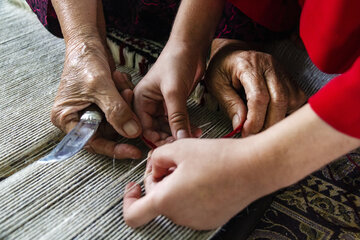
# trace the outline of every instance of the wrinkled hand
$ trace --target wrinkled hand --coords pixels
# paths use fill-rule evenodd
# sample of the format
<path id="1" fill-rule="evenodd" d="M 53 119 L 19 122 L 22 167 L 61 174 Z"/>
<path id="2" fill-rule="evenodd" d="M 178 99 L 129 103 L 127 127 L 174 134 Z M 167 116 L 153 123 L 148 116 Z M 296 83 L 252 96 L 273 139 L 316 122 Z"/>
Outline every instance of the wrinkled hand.
<path id="1" fill-rule="evenodd" d="M 140 158 L 141 154 L 140 150 L 130 145 L 122 144 L 118 144 L 112 139 L 119 134 L 128 138 L 133 138 L 138 136 L 141 131 L 140 122 L 137 117 L 130 108 L 133 95 L 132 89 L 133 87 L 126 74 L 115 71 L 111 72 L 109 57 L 101 41 L 92 39 L 87 41 L 74 41 L 74 44 L 67 43 L 66 55 L 62 77 L 53 108 L 52 107 L 51 117 L 53 124 L 65 132 L 69 132 L 79 121 L 79 113 L 91 105 L 94 104 L 100 108 L 105 115 L 107 123 L 101 126 L 95 136 L 89 142 L 85 148 L 90 151 L 116 158 Z"/>
<path id="2" fill-rule="evenodd" d="M 168 43 L 154 65 L 143 79 L 138 84 L 134 90 L 135 99 L 134 100 L 134 108 L 141 121 L 143 128 L 143 133 L 146 138 L 153 142 L 171 141 L 175 139 L 190 137 L 191 135 L 190 124 L 186 104 L 187 99 L 193 88 L 202 75 L 204 67 L 204 60 L 199 59 L 199 56 L 189 49 L 178 44 L 174 46 L 168 42 Z"/>
<path id="3" fill-rule="evenodd" d="M 296 110 L 306 102 L 307 98 L 303 91 L 293 82 L 290 80 L 271 55 L 261 52 L 244 50 L 243 44 L 232 42 L 220 48 L 212 58 L 207 69 L 205 80 L 208 88 L 211 93 L 218 101 L 220 105 L 224 108 L 232 122 L 234 129 L 241 124 L 243 124 L 242 136 L 244 137 L 258 132 L 271 126 L 282 119 L 288 114 Z M 245 94 L 246 101 L 241 98 L 241 91 Z"/>
<path id="4" fill-rule="evenodd" d="M 253 201 L 269 191 L 264 190 L 266 184 L 262 184 L 262 180 L 257 177 L 258 173 L 255 168 L 255 161 L 249 150 L 256 144 L 252 142 L 235 146 L 235 140 L 221 139 L 214 140 L 206 139 L 182 139 L 158 148 L 153 152 L 147 166 L 145 183 L 146 195 L 141 198 L 141 189 L 139 185 L 133 187 L 134 183 L 128 184 L 123 204 L 125 222 L 130 226 L 135 228 L 147 223 L 159 215 L 163 215 L 169 218 L 175 223 L 197 229 L 212 229 L 222 225 Z M 237 158 L 233 156 L 243 156 Z"/>

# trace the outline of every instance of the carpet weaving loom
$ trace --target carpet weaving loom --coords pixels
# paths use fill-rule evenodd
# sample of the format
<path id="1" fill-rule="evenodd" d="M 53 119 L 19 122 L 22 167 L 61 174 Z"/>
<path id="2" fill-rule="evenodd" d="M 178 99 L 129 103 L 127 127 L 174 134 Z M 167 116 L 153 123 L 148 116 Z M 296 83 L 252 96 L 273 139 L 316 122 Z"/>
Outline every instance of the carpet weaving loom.
<path id="1" fill-rule="evenodd" d="M 40 164 L 36 161 L 55 147 L 64 134 L 50 123 L 50 110 L 55 96 L 63 65 L 65 47 L 62 39 L 58 39 L 47 32 L 30 11 L 22 9 L 4 0 L 0 0 L 0 185 L 0 239 L 212 239 L 218 231 L 196 231 L 176 225 L 164 217 L 159 217 L 145 226 L 134 230 L 125 225 L 122 216 L 122 201 L 121 196 L 127 182 L 140 180 L 143 176 L 145 165 L 135 171 L 127 178 L 122 177 L 137 165 L 140 161 L 116 160 L 82 151 L 70 159 L 62 162 L 49 164 Z M 360 207 L 360 193 L 358 188 L 360 181 L 360 173 L 345 155 L 327 167 L 311 175 L 297 184 L 280 191 L 247 239 L 360 239 L 360 234 L 353 229 L 359 229 L 359 222 L 349 199 L 356 205 L 355 211 Z M 151 41 L 135 39 L 121 33 L 109 31 L 108 42 L 120 71 L 131 73 L 134 82 L 138 82 L 160 53 L 162 45 Z M 311 63 L 305 53 L 296 49 L 288 42 L 282 42 L 276 45 L 270 45 L 266 48 L 279 59 L 308 95 L 313 94 L 333 76 L 319 72 Z M 231 122 L 219 111 L 211 111 L 197 104 L 203 92 L 200 85 L 187 103 L 192 123 L 197 126 L 210 122 L 203 130 L 205 138 L 216 138 L 231 131 Z M 120 138 L 119 142 L 128 142 L 139 147 L 145 157 L 148 149 L 140 139 L 130 140 Z M 356 163 L 360 163 L 360 150 L 347 155 Z M 342 195 L 347 193 L 347 186 L 352 186 L 358 190 L 348 194 L 349 200 Z M 309 205 L 325 219 L 315 217 L 308 210 Z M 205 95 L 205 104 L 213 104 L 209 97 Z M 308 203 L 301 195 L 304 188 Z M 330 178 L 333 173 L 336 183 Z"/>

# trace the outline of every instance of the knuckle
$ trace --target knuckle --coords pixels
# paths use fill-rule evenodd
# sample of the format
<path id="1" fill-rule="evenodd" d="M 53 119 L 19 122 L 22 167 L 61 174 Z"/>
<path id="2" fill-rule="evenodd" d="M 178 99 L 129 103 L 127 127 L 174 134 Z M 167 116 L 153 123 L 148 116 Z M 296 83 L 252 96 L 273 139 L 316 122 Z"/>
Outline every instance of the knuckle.
<path id="1" fill-rule="evenodd" d="M 182 112 L 175 112 L 171 114 L 168 117 L 170 123 L 177 124 L 181 124 L 186 123 L 187 118 L 186 113 Z"/>
<path id="2" fill-rule="evenodd" d="M 89 73 L 88 72 L 84 80 L 86 85 L 88 89 L 93 90 L 98 89 L 99 85 L 99 84 L 102 80 L 104 78 L 104 74 L 100 72 L 95 73 L 93 72 Z"/>
<path id="3" fill-rule="evenodd" d="M 275 70 L 275 69 L 272 64 L 267 63 L 266 70 L 265 68 L 264 75 L 266 76 L 273 75 L 277 76 L 278 75 L 276 71 Z"/>
<path id="4" fill-rule="evenodd" d="M 164 92 L 164 95 L 165 99 L 169 99 L 171 101 L 177 100 L 180 93 L 178 88 L 172 86 L 168 86 L 170 87 Z"/>
<path id="5" fill-rule="evenodd" d="M 56 110 L 53 108 L 51 111 L 51 120 L 52 124 L 56 126 L 57 127 L 59 127 L 58 119 L 58 115 Z"/>
<path id="6" fill-rule="evenodd" d="M 288 103 L 288 98 L 286 94 L 275 94 L 272 99 L 273 100 L 271 100 L 273 104 L 279 107 L 287 107 Z"/>
<path id="7" fill-rule="evenodd" d="M 226 111 L 230 114 L 231 113 L 229 112 L 236 111 L 237 105 L 238 104 L 234 101 L 230 100 L 223 100 L 225 101 L 221 102 L 221 104 Z"/>
<path id="8" fill-rule="evenodd" d="M 270 100 L 270 97 L 268 93 L 264 91 L 260 90 L 256 90 L 252 92 L 251 92 L 248 97 L 248 101 L 252 101 L 253 103 L 257 105 L 261 105 L 268 104 Z"/>
<path id="9" fill-rule="evenodd" d="M 105 110 L 107 119 L 110 119 L 108 120 L 114 119 L 119 120 L 118 117 L 120 117 L 125 121 L 132 116 L 132 112 L 131 111 L 127 105 L 123 103 L 117 103 L 119 104 L 115 104 L 112 106 L 107 106 Z"/>
<path id="10" fill-rule="evenodd" d="M 54 106 L 51 111 L 51 116 L 50 116 L 52 124 L 54 125 L 63 131 L 66 132 L 66 124 L 77 119 L 76 114 L 72 113 L 67 113 L 62 109 L 61 109 L 58 107 Z"/>
<path id="11" fill-rule="evenodd" d="M 59 110 L 57 106 L 53 106 L 52 110 L 51 111 L 50 118 L 51 116 L 51 121 L 53 124 L 54 125 L 59 128 L 62 129 L 62 126 L 65 118 L 64 114 L 61 114 L 60 108 Z"/>
<path id="12" fill-rule="evenodd" d="M 205 79 L 205 83 L 208 91 L 214 95 L 217 93 L 221 93 L 223 91 L 221 91 L 226 85 L 230 85 L 230 79 L 228 75 L 223 71 L 221 69 L 217 69 L 212 72 L 206 75 Z"/>

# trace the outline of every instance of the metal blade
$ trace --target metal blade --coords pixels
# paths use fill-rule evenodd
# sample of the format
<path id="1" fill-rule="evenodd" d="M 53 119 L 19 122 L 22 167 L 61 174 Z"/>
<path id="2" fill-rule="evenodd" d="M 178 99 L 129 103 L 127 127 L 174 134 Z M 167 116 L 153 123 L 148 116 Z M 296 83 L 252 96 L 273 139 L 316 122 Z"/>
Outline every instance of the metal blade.
<path id="1" fill-rule="evenodd" d="M 64 160 L 71 157 L 81 150 L 97 130 L 100 124 L 101 120 L 101 116 L 98 112 L 94 111 L 88 111 L 83 114 L 80 121 L 62 140 L 48 155 L 38 160 L 40 162 L 51 162 Z"/>

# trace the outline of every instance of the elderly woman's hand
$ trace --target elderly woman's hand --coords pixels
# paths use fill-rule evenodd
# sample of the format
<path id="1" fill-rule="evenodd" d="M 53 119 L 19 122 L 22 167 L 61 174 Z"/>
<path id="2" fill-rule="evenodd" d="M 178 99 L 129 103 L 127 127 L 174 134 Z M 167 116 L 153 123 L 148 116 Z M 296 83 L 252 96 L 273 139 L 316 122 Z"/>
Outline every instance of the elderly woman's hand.
<path id="1" fill-rule="evenodd" d="M 52 109 L 51 116 L 53 124 L 65 132 L 69 132 L 76 124 L 79 120 L 79 112 L 93 104 L 97 105 L 105 115 L 107 123 L 100 127 L 95 137 L 91 139 L 86 148 L 90 151 L 116 158 L 138 158 L 142 156 L 140 150 L 131 145 L 123 144 L 119 144 L 112 140 L 118 133 L 127 138 L 133 138 L 138 136 L 141 132 L 141 126 L 137 117 L 130 108 L 133 95 L 132 89 L 133 87 L 126 74 L 111 70 L 110 58 L 104 45 L 100 38 L 90 37 L 89 38 L 73 39 L 67 42 L 66 54 L 64 68 L 56 98 Z"/>
<path id="2" fill-rule="evenodd" d="M 288 114 L 296 110 L 306 102 L 307 98 L 303 91 L 293 82 L 289 78 L 279 66 L 271 55 L 261 52 L 247 50 L 248 48 L 244 43 L 234 40 L 220 40 L 218 39 L 213 41 L 213 49 L 217 48 L 216 52 L 211 59 L 205 77 L 206 84 L 211 94 L 217 99 L 219 103 L 225 110 L 232 122 L 234 128 L 243 123 L 242 137 L 244 137 L 258 132 L 269 127 L 282 119 Z M 245 94 L 245 99 L 241 99 L 241 93 Z"/>

